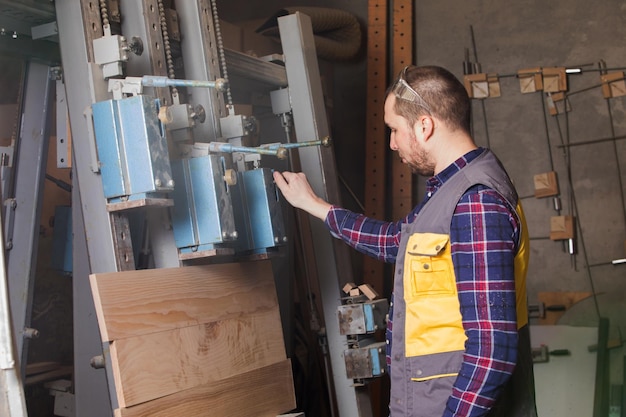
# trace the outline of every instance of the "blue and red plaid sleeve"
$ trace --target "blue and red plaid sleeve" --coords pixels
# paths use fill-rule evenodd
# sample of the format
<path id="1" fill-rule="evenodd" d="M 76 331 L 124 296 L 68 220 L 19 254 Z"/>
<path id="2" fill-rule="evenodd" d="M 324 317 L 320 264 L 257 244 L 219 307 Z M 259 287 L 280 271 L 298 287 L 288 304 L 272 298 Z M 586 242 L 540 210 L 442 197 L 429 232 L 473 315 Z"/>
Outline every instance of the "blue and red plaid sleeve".
<path id="1" fill-rule="evenodd" d="M 330 232 L 333 236 L 342 240 L 355 249 L 360 252 L 385 262 L 395 262 L 400 242 L 401 230 L 402 224 L 414 220 L 417 211 L 413 210 L 405 219 L 397 222 L 386 222 L 373 219 L 365 216 L 333 205 L 326 218 L 325 223 Z"/>
<path id="2" fill-rule="evenodd" d="M 503 387 L 512 374 L 517 358 L 516 300 L 514 274 L 514 258 L 516 253 L 519 230 L 517 219 L 509 205 L 494 191 L 478 186 L 467 192 L 457 206 L 451 225 L 451 249 L 456 276 L 463 323 L 467 337 L 463 363 L 447 405 L 444 416 L 468 417 L 485 416 Z"/>

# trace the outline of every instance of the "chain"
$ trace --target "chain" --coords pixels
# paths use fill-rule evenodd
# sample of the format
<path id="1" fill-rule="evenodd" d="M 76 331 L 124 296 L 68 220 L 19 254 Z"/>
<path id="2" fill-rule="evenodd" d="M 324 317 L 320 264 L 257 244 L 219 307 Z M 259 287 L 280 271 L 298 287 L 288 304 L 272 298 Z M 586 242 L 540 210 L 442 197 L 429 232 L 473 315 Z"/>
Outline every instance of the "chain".
<path id="1" fill-rule="evenodd" d="M 159 17 L 162 34 L 163 38 L 165 55 L 168 75 L 168 78 L 175 79 L 175 75 L 174 64 L 172 57 L 171 49 L 167 24 L 165 13 L 165 9 L 163 4 L 163 0 L 158 0 Z M 173 96 L 178 96 L 177 87 L 172 87 L 171 90 Z"/>
<path id="2" fill-rule="evenodd" d="M 102 23 L 104 27 L 109 26 L 108 9 L 107 1 L 105 0 L 100 0 L 99 3 L 101 15 Z"/>
<path id="3" fill-rule="evenodd" d="M 212 11 L 217 42 L 218 53 L 219 55 L 219 60 L 222 73 L 222 77 L 226 81 L 227 87 L 226 91 L 227 99 L 227 108 L 232 109 L 233 105 L 231 92 L 229 84 L 228 74 L 226 65 L 226 61 L 223 44 L 220 25 L 219 20 L 217 8 L 217 0 L 211 0 Z"/>

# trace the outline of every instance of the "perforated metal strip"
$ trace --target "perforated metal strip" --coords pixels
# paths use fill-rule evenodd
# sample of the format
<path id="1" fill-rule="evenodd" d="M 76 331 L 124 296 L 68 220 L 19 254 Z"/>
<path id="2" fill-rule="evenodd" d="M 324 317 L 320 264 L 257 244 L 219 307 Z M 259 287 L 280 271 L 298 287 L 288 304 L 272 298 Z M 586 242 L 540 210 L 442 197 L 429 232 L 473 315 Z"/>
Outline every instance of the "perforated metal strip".
<path id="1" fill-rule="evenodd" d="M 393 4 L 392 23 L 393 27 L 392 50 L 392 79 L 407 65 L 412 64 L 413 58 L 413 0 L 394 0 Z M 392 186 L 391 193 L 391 199 L 392 203 L 391 212 L 391 216 L 393 220 L 397 220 L 405 216 L 411 209 L 413 205 L 413 193 L 412 174 L 410 169 L 403 163 L 395 152 L 392 158 L 391 181 Z"/>
<path id="2" fill-rule="evenodd" d="M 365 215 L 380 219 L 385 219 L 385 181 L 386 139 L 383 110 L 387 79 L 387 70 L 388 0 L 370 0 L 368 4 L 367 86 L 365 163 Z M 364 281 L 383 293 L 384 265 L 380 262 L 369 257 L 364 257 Z"/>

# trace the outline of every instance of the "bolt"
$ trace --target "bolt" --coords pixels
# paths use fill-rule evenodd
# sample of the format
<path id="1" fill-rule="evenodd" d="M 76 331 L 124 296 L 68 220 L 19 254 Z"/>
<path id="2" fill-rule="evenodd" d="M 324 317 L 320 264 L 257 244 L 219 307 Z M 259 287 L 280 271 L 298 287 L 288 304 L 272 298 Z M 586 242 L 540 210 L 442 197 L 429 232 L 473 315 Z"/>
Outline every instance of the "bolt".
<path id="1" fill-rule="evenodd" d="M 101 369 L 105 367 L 105 360 L 103 355 L 99 355 L 91 358 L 90 363 L 91 367 L 95 369 Z"/>
<path id="2" fill-rule="evenodd" d="M 27 339 L 35 339 L 39 337 L 39 332 L 37 329 L 29 328 L 28 327 L 24 329 L 23 337 Z"/>
<path id="3" fill-rule="evenodd" d="M 172 188 L 174 188 L 175 184 L 174 180 L 173 179 L 169 179 L 167 183 L 167 187 Z"/>
<path id="4" fill-rule="evenodd" d="M 157 177 L 154 181 L 155 186 L 157 187 L 161 187 L 162 183 L 160 179 L 158 178 Z"/>

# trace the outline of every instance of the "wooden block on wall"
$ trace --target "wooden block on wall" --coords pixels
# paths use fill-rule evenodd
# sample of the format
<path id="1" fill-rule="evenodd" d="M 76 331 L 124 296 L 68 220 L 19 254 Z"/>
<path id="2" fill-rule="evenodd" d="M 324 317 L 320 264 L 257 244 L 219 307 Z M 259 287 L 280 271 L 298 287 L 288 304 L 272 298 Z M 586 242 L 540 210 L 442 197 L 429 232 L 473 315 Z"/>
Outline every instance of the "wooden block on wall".
<path id="1" fill-rule="evenodd" d="M 541 68 L 536 66 L 535 68 L 523 69 L 518 71 L 517 75 L 520 83 L 520 88 L 522 94 L 530 93 L 543 90 L 543 82 Z"/>
<path id="2" fill-rule="evenodd" d="M 550 220 L 550 240 L 563 240 L 570 239 L 574 238 L 574 216 L 552 216 Z"/>
<path id="3" fill-rule="evenodd" d="M 550 93 L 546 95 L 547 106 L 549 111 L 550 115 L 555 116 L 559 114 L 563 114 L 571 110 L 571 108 L 567 99 L 564 92 L 559 92 L 557 93 Z"/>
<path id="4" fill-rule="evenodd" d="M 536 198 L 540 198 L 552 196 L 555 196 L 559 194 L 559 188 L 558 184 L 557 175 L 555 171 L 550 171 L 542 174 L 538 174 L 533 177 L 535 193 L 534 194 Z"/>
<path id="5" fill-rule="evenodd" d="M 626 86 L 625 75 L 623 71 L 619 71 L 601 75 L 602 89 L 603 97 L 606 98 L 618 97 L 626 95 Z"/>
<path id="6" fill-rule="evenodd" d="M 470 98 L 476 98 L 478 99 L 492 97 L 490 98 L 500 97 L 500 86 L 497 74 L 491 74 L 482 73 L 478 74 L 470 74 L 464 76 L 464 85 Z"/>
<path id="7" fill-rule="evenodd" d="M 543 68 L 542 72 L 543 78 L 543 90 L 546 92 L 563 92 L 567 90 L 567 76 L 565 71 L 565 67 L 552 67 L 550 68 Z"/>

